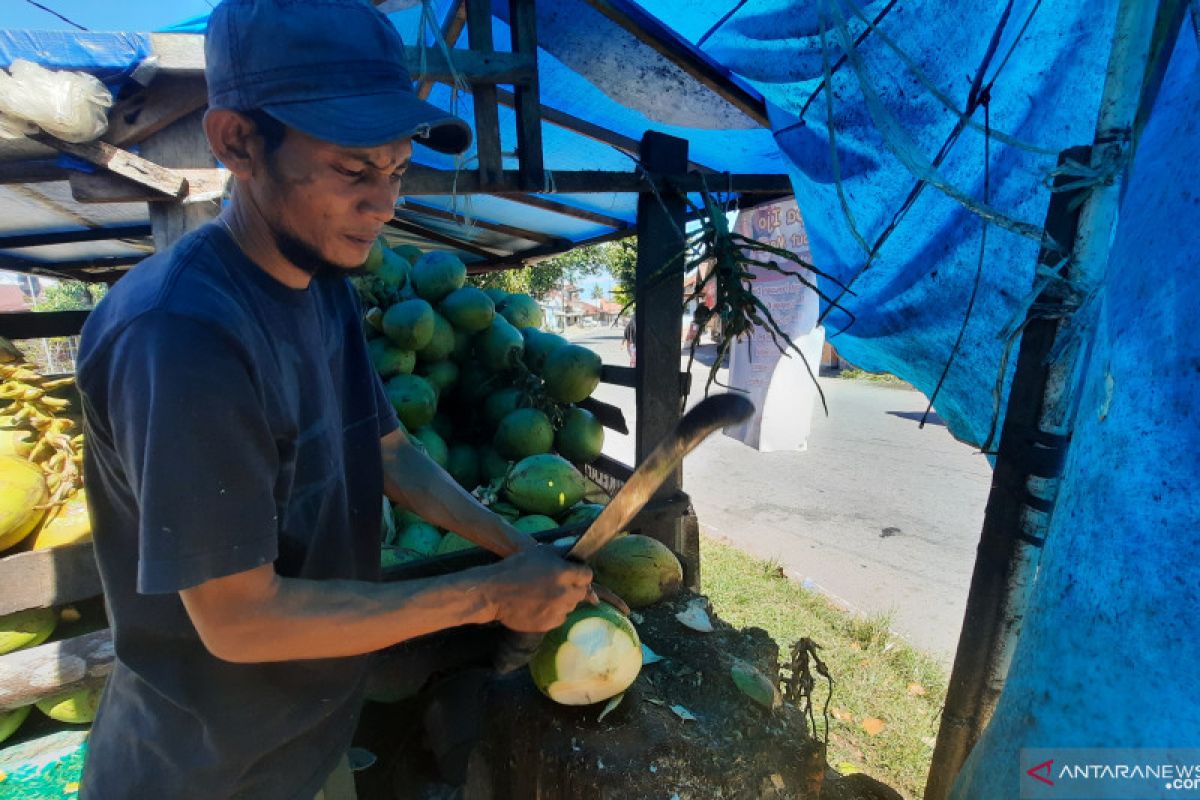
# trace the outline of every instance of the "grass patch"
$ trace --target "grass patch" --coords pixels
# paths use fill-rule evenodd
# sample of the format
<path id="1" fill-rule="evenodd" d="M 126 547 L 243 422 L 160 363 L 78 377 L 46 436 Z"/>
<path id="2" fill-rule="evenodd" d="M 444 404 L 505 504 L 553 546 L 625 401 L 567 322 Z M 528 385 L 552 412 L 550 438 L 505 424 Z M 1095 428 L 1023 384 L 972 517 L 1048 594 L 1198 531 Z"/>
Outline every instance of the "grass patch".
<path id="1" fill-rule="evenodd" d="M 948 679 L 939 664 L 890 634 L 891 614 L 863 618 L 847 613 L 818 592 L 810 591 L 786 577 L 777 562 L 760 560 L 710 537 L 701 536 L 702 588 L 721 618 L 738 627 L 756 626 L 765 629 L 780 646 L 781 659 L 786 660 L 792 644 L 804 636 L 815 640 L 835 682 L 830 711 L 829 763 L 840 772 L 864 771 L 911 797 L 922 796 Z M 822 706 L 825 693 L 819 687 L 816 698 Z"/>
<path id="2" fill-rule="evenodd" d="M 909 383 L 889 373 L 874 373 L 865 371 L 854 367 L 839 370 L 835 375 L 837 378 L 849 380 L 862 380 L 899 387 L 912 388 Z"/>

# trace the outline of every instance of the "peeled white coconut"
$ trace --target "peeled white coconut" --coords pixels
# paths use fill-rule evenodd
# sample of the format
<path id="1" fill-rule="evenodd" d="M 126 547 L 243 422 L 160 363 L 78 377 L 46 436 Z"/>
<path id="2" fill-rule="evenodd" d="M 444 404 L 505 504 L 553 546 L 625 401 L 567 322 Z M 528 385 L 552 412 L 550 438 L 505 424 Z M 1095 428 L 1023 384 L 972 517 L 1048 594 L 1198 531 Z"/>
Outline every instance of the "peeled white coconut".
<path id="1" fill-rule="evenodd" d="M 605 701 L 625 691 L 639 675 L 643 660 L 640 640 L 632 624 L 613 606 L 602 602 L 597 605 L 583 604 L 570 614 L 562 626 L 547 634 L 530 663 L 530 671 L 536 686 L 551 700 L 564 705 L 586 705 Z"/>

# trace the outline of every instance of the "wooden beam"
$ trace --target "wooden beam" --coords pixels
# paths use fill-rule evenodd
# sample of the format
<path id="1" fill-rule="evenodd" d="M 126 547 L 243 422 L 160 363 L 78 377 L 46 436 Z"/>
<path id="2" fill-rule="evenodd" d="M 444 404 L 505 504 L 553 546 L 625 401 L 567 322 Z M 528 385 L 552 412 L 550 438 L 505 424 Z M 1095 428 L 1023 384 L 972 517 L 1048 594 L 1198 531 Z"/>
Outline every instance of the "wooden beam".
<path id="1" fill-rule="evenodd" d="M 638 243 L 635 298 L 635 341 L 637 354 L 635 400 L 635 441 L 636 463 L 641 464 L 662 439 L 674 428 L 682 413 L 683 395 L 679 381 L 662 380 L 661 376 L 679 373 L 683 289 L 686 211 L 685 197 L 677 191 L 662 190 L 657 193 L 645 192 L 639 195 L 637 225 Z M 686 171 L 688 143 L 684 140 L 648 130 L 642 139 L 641 162 L 649 173 L 674 177 Z M 678 554 L 692 552 L 698 545 L 685 539 L 685 531 L 677 519 L 647 528 L 645 532 L 661 541 Z M 655 493 L 655 497 L 667 496 L 682 490 L 682 468 L 676 468 Z"/>
<path id="2" fill-rule="evenodd" d="M 66 179 L 71 171 L 56 164 L 52 161 L 42 160 L 24 161 L 0 163 L 0 185 L 37 183 L 61 181 Z"/>
<path id="3" fill-rule="evenodd" d="M 534 195 L 495 195 L 512 202 L 591 222 L 620 230 L 633 227 L 627 221 L 589 210 Z"/>
<path id="4" fill-rule="evenodd" d="M 635 139 L 549 106 L 542 104 L 540 108 L 540 114 L 543 121 L 574 132 L 596 141 L 613 147 L 623 152 L 636 157 L 639 151 L 639 142 Z M 498 101 L 505 106 L 514 107 L 516 102 L 514 93 L 497 87 L 496 91 Z M 705 173 L 715 173 L 716 170 L 693 161 L 689 161 L 689 170 Z"/>
<path id="5" fill-rule="evenodd" d="M 466 8 L 464 0 L 454 0 L 441 27 L 441 36 L 448 49 L 453 50 L 466 23 Z M 435 81 L 426 76 L 419 81 L 416 93 L 419 99 L 427 100 Z"/>
<path id="6" fill-rule="evenodd" d="M 629 429 L 621 408 L 590 397 L 575 404 L 577 406 L 591 412 L 603 426 L 624 435 L 629 434 Z"/>
<path id="7" fill-rule="evenodd" d="M 8 256 L 0 256 L 0 269 L 33 274 L 47 274 L 51 271 L 61 274 L 72 272 L 103 271 L 131 266 L 147 257 L 143 253 L 134 255 L 103 257 L 47 262 Z M 82 276 L 71 276 L 75 279 L 88 280 Z"/>
<path id="8" fill-rule="evenodd" d="M 468 264 L 468 274 L 482 274 L 501 270 L 521 268 L 573 249 L 592 246 L 632 236 L 636 232 L 634 228 L 630 227 L 576 242 L 567 242 L 560 246 L 540 246 L 490 260 Z"/>
<path id="9" fill-rule="evenodd" d="M 601 381 L 608 384 L 632 388 L 636 388 L 636 368 L 604 364 L 601 371 Z M 691 383 L 691 373 L 679 371 L 680 392 L 685 395 L 689 392 Z"/>
<path id="10" fill-rule="evenodd" d="M 68 177 L 73 197 L 79 203 L 167 202 L 173 199 L 115 175 L 100 172 L 88 173 L 71 171 Z M 181 168 L 173 170 L 187 179 L 187 197 L 220 197 L 232 177 L 226 169 L 209 167 L 194 169 Z"/>
<path id="11" fill-rule="evenodd" d="M 33 550 L 0 558 L 0 616 L 31 608 L 46 608 L 75 602 L 99 595 L 102 590 L 91 541 L 45 549 Z M 9 324 L 13 317 L 45 317 L 51 331 L 56 322 L 62 329 L 74 324 L 76 334 L 87 315 L 87 311 L 0 313 L 0 335 L 10 339 L 47 337 L 68 334 L 53 332 L 40 332 L 34 337 L 12 336 L 9 331 L 20 330 Z"/>
<path id="12" fill-rule="evenodd" d="M 208 143 L 202 124 L 204 112 L 197 110 L 173 123 L 142 143 L 142 152 L 155 161 L 171 167 L 190 169 L 213 169 L 217 163 Z M 185 234 L 216 218 L 220 214 L 223 183 L 218 190 L 209 192 L 204 202 L 191 202 L 151 203 L 149 208 L 155 246 L 162 252 Z M 194 201 L 201 198 L 198 193 L 188 199 Z"/>
<path id="13" fill-rule="evenodd" d="M 544 190 L 545 174 L 541 127 L 540 94 L 536 66 L 537 51 L 536 12 L 534 0 L 509 0 L 509 22 L 513 52 L 527 56 L 534 61 L 533 77 L 527 83 L 514 85 L 514 109 L 516 113 L 517 141 L 519 160 L 519 181 L 521 186 L 528 191 Z"/>
<path id="14" fill-rule="evenodd" d="M 108 227 L 101 227 L 72 231 L 58 231 L 41 233 L 0 236 L 0 249 L 13 249 L 51 245 L 124 239 L 144 238 L 150 235 L 150 225 L 139 224 Z"/>
<path id="15" fill-rule="evenodd" d="M 457 238 L 409 221 L 394 218 L 387 224 L 391 227 L 421 236 L 428 239 L 472 254 L 487 259 L 498 257 L 497 253 L 461 239 Z"/>
<path id="16" fill-rule="evenodd" d="M 79 334 L 90 311 L 82 310 L 49 312 L 0 312 L 0 336 L 10 340 L 35 339 L 73 336 Z M 12 586 L 22 586 L 23 576 L 17 575 L 10 579 L 5 577 L 8 573 L 4 563 L 10 559 L 2 559 L 0 563 L 0 615 L 7 613 L 3 609 L 9 594 L 8 589 Z M 45 575 L 36 571 L 37 559 L 32 559 L 33 566 L 28 572 L 29 580 L 41 581 Z M 9 557 L 20 558 L 51 551 L 41 550 Z M 86 559 L 92 559 L 89 547 Z M 47 573 L 52 581 L 53 573 Z"/>
<path id="17" fill-rule="evenodd" d="M 543 244 L 557 245 L 566 242 L 562 238 L 527 229 L 489 221 L 477 218 L 471 218 L 469 224 L 488 230 L 514 237 Z M 420 214 L 434 217 L 467 226 L 469 222 L 465 217 L 443 209 L 405 200 L 400 208 Z"/>
<path id="18" fill-rule="evenodd" d="M 474 109 L 476 158 L 478 163 L 477 175 L 480 186 L 487 187 L 497 184 L 503 169 L 498 111 L 495 86 L 489 83 L 471 83 Z M 490 0 L 465 0 L 469 44 L 472 51 L 488 53 L 493 49 L 492 13 Z"/>
<path id="19" fill-rule="evenodd" d="M 99 684 L 111 673 L 114 654 L 111 630 L 106 629 L 81 636 L 50 643 L 0 656 L 0 712 L 30 704 L 56 694 Z"/>
<path id="20" fill-rule="evenodd" d="M 165 74 L 157 76 L 148 86 L 117 102 L 109 112 L 109 126 L 102 140 L 119 147 L 125 147 L 142 141 L 207 105 L 207 86 L 202 76 Z"/>
<path id="21" fill-rule="evenodd" d="M 453 54 L 454 71 L 472 81 L 497 82 L 509 83 L 527 81 L 536 62 L 516 53 L 496 53 L 486 55 L 459 50 Z M 181 77 L 203 77 L 204 65 L 203 36 L 198 34 L 157 34 L 150 34 L 153 52 L 159 59 L 159 76 L 166 75 Z M 435 48 L 426 48 L 423 71 L 420 47 L 405 47 L 407 67 L 414 80 L 425 77 L 430 79 L 447 78 L 451 75 L 450 67 L 441 51 Z"/>
<path id="22" fill-rule="evenodd" d="M 617 0 L 585 0 L 588 4 L 673 63 L 695 80 L 708 88 L 750 118 L 766 128 L 771 127 L 762 97 L 735 82 L 728 71 L 635 4 Z"/>
<path id="23" fill-rule="evenodd" d="M 523 84 L 535 79 L 536 60 L 525 54 L 478 50 L 473 44 L 471 50 L 455 50 L 451 56 L 452 64 L 438 48 L 427 48 L 422 66 L 419 52 L 410 48 L 407 57 L 412 78 L 445 82 L 451 81 L 456 74 L 473 85 L 482 86 L 500 84 Z"/>
<path id="24" fill-rule="evenodd" d="M 499 184 L 483 188 L 475 174 L 412 165 L 405 176 L 401 194 L 408 196 L 486 193 L 502 196 L 529 194 L 522 186 L 517 172 L 507 170 L 502 173 Z M 790 178 L 784 174 L 740 174 L 720 175 L 718 181 L 712 176 L 689 173 L 653 178 L 659 191 L 697 192 L 705 189 L 746 194 L 771 194 L 792 193 Z M 553 172 L 555 193 L 567 194 L 643 192 L 650 188 L 649 178 L 640 173 L 596 170 L 557 171 Z"/>
<path id="25" fill-rule="evenodd" d="M 187 191 L 187 180 L 181 175 L 140 156 L 102 141 L 79 144 L 66 142 L 46 134 L 34 134 L 30 138 L 45 145 L 90 162 L 168 199 L 180 199 Z"/>

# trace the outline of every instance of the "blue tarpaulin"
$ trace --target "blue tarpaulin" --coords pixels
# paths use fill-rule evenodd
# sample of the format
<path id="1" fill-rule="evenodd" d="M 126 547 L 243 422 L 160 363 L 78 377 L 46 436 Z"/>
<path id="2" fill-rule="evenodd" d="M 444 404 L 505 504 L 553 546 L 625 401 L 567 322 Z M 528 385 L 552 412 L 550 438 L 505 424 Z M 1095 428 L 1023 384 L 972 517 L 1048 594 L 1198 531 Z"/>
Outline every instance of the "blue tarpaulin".
<path id="1" fill-rule="evenodd" d="M 860 367 L 896 373 L 936 398 L 937 410 L 958 438 L 993 449 L 1024 317 L 1033 299 L 1038 248 L 1066 253 L 1072 243 L 1047 241 L 1041 230 L 1050 200 L 1049 185 L 1060 151 L 1092 143 L 1119 0 L 965 0 L 951 5 L 939 0 L 824 0 L 798 5 L 791 0 L 645 0 L 640 6 L 767 100 L 771 129 L 760 128 L 660 68 L 655 55 L 597 24 L 583 0 L 539 4 L 541 100 L 545 104 L 636 140 L 649 128 L 689 139 L 691 160 L 720 172 L 790 172 L 815 264 L 836 279 L 821 286 L 835 301 L 823 305 L 829 340 Z M 1112 251 L 1096 286 L 1080 287 L 1083 302 L 1067 326 L 1067 335 L 1084 346 L 1075 392 L 1078 414 L 1056 510 L 1011 673 L 990 728 L 960 777 L 956 797 L 1018 797 L 1017 755 L 1022 747 L 1200 746 L 1200 707 L 1187 672 L 1200 651 L 1191 629 L 1200 612 L 1200 512 L 1192 495 L 1198 478 L 1200 337 L 1195 231 L 1200 230 L 1196 144 L 1200 139 L 1196 17 L 1184 25 L 1123 190 Z M 605 230 L 605 226 L 530 208 L 498 197 L 417 198 L 420 202 L 580 241 Z M 549 192 L 555 169 L 631 169 L 629 156 L 575 133 L 543 125 Z M 408 44 L 428 42 L 451 4 L 442 0 L 423 21 L 420 5 L 390 15 Z M 633 223 L 636 201 L 632 195 L 553 195 L 554 199 Z M 145 53 L 137 36 L 110 39 L 117 67 L 134 65 Z M 471 119 L 470 98 L 438 85 L 430 99 Z M 517 143 L 513 114 L 501 107 L 502 149 L 510 154 Z M 74 34 L 62 36 L 65 58 L 75 58 L 95 40 Z M 496 3 L 495 47 L 507 50 L 506 3 Z M 444 170 L 473 163 L 421 151 L 417 160 Z M 10 37 L 0 42 L 0 59 L 21 47 L 47 48 Z M 1075 168 L 1081 182 L 1106 179 Z"/>

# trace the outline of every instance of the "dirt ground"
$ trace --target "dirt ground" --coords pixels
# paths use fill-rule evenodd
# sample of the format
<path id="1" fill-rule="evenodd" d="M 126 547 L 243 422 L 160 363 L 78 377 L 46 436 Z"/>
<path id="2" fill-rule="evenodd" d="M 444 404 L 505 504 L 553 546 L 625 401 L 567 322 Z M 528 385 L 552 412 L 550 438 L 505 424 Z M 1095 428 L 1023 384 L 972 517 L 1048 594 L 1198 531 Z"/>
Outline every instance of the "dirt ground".
<path id="1" fill-rule="evenodd" d="M 525 670 L 495 681 L 488 687 L 486 734 L 472 756 L 466 789 L 457 791 L 439 783 L 430 773 L 428 754 L 422 755 L 419 732 L 412 727 L 413 709 L 404 705 L 367 707 L 363 728 L 390 729 L 391 741 L 359 742 L 380 756 L 379 763 L 357 776 L 363 800 L 459 798 L 466 800 L 633 800 L 643 798 L 706 800 L 754 798 L 861 800 L 900 798 L 896 792 L 864 775 L 842 777 L 826 766 L 824 745 L 812 735 L 811 722 L 797 705 L 787 701 L 772 711 L 756 703 L 734 685 L 729 668 L 739 658 L 774 680 L 780 675 L 778 649 L 766 632 L 755 628 L 737 630 L 710 614 L 715 630 L 705 634 L 687 628 L 675 618 L 697 596 L 687 593 L 643 611 L 637 627 L 643 643 L 664 660 L 646 665 L 617 707 L 600 719 L 605 704 L 575 708 L 556 705 L 536 691 Z M 824 691 L 819 682 L 815 691 L 817 735 L 822 736 Z"/>

